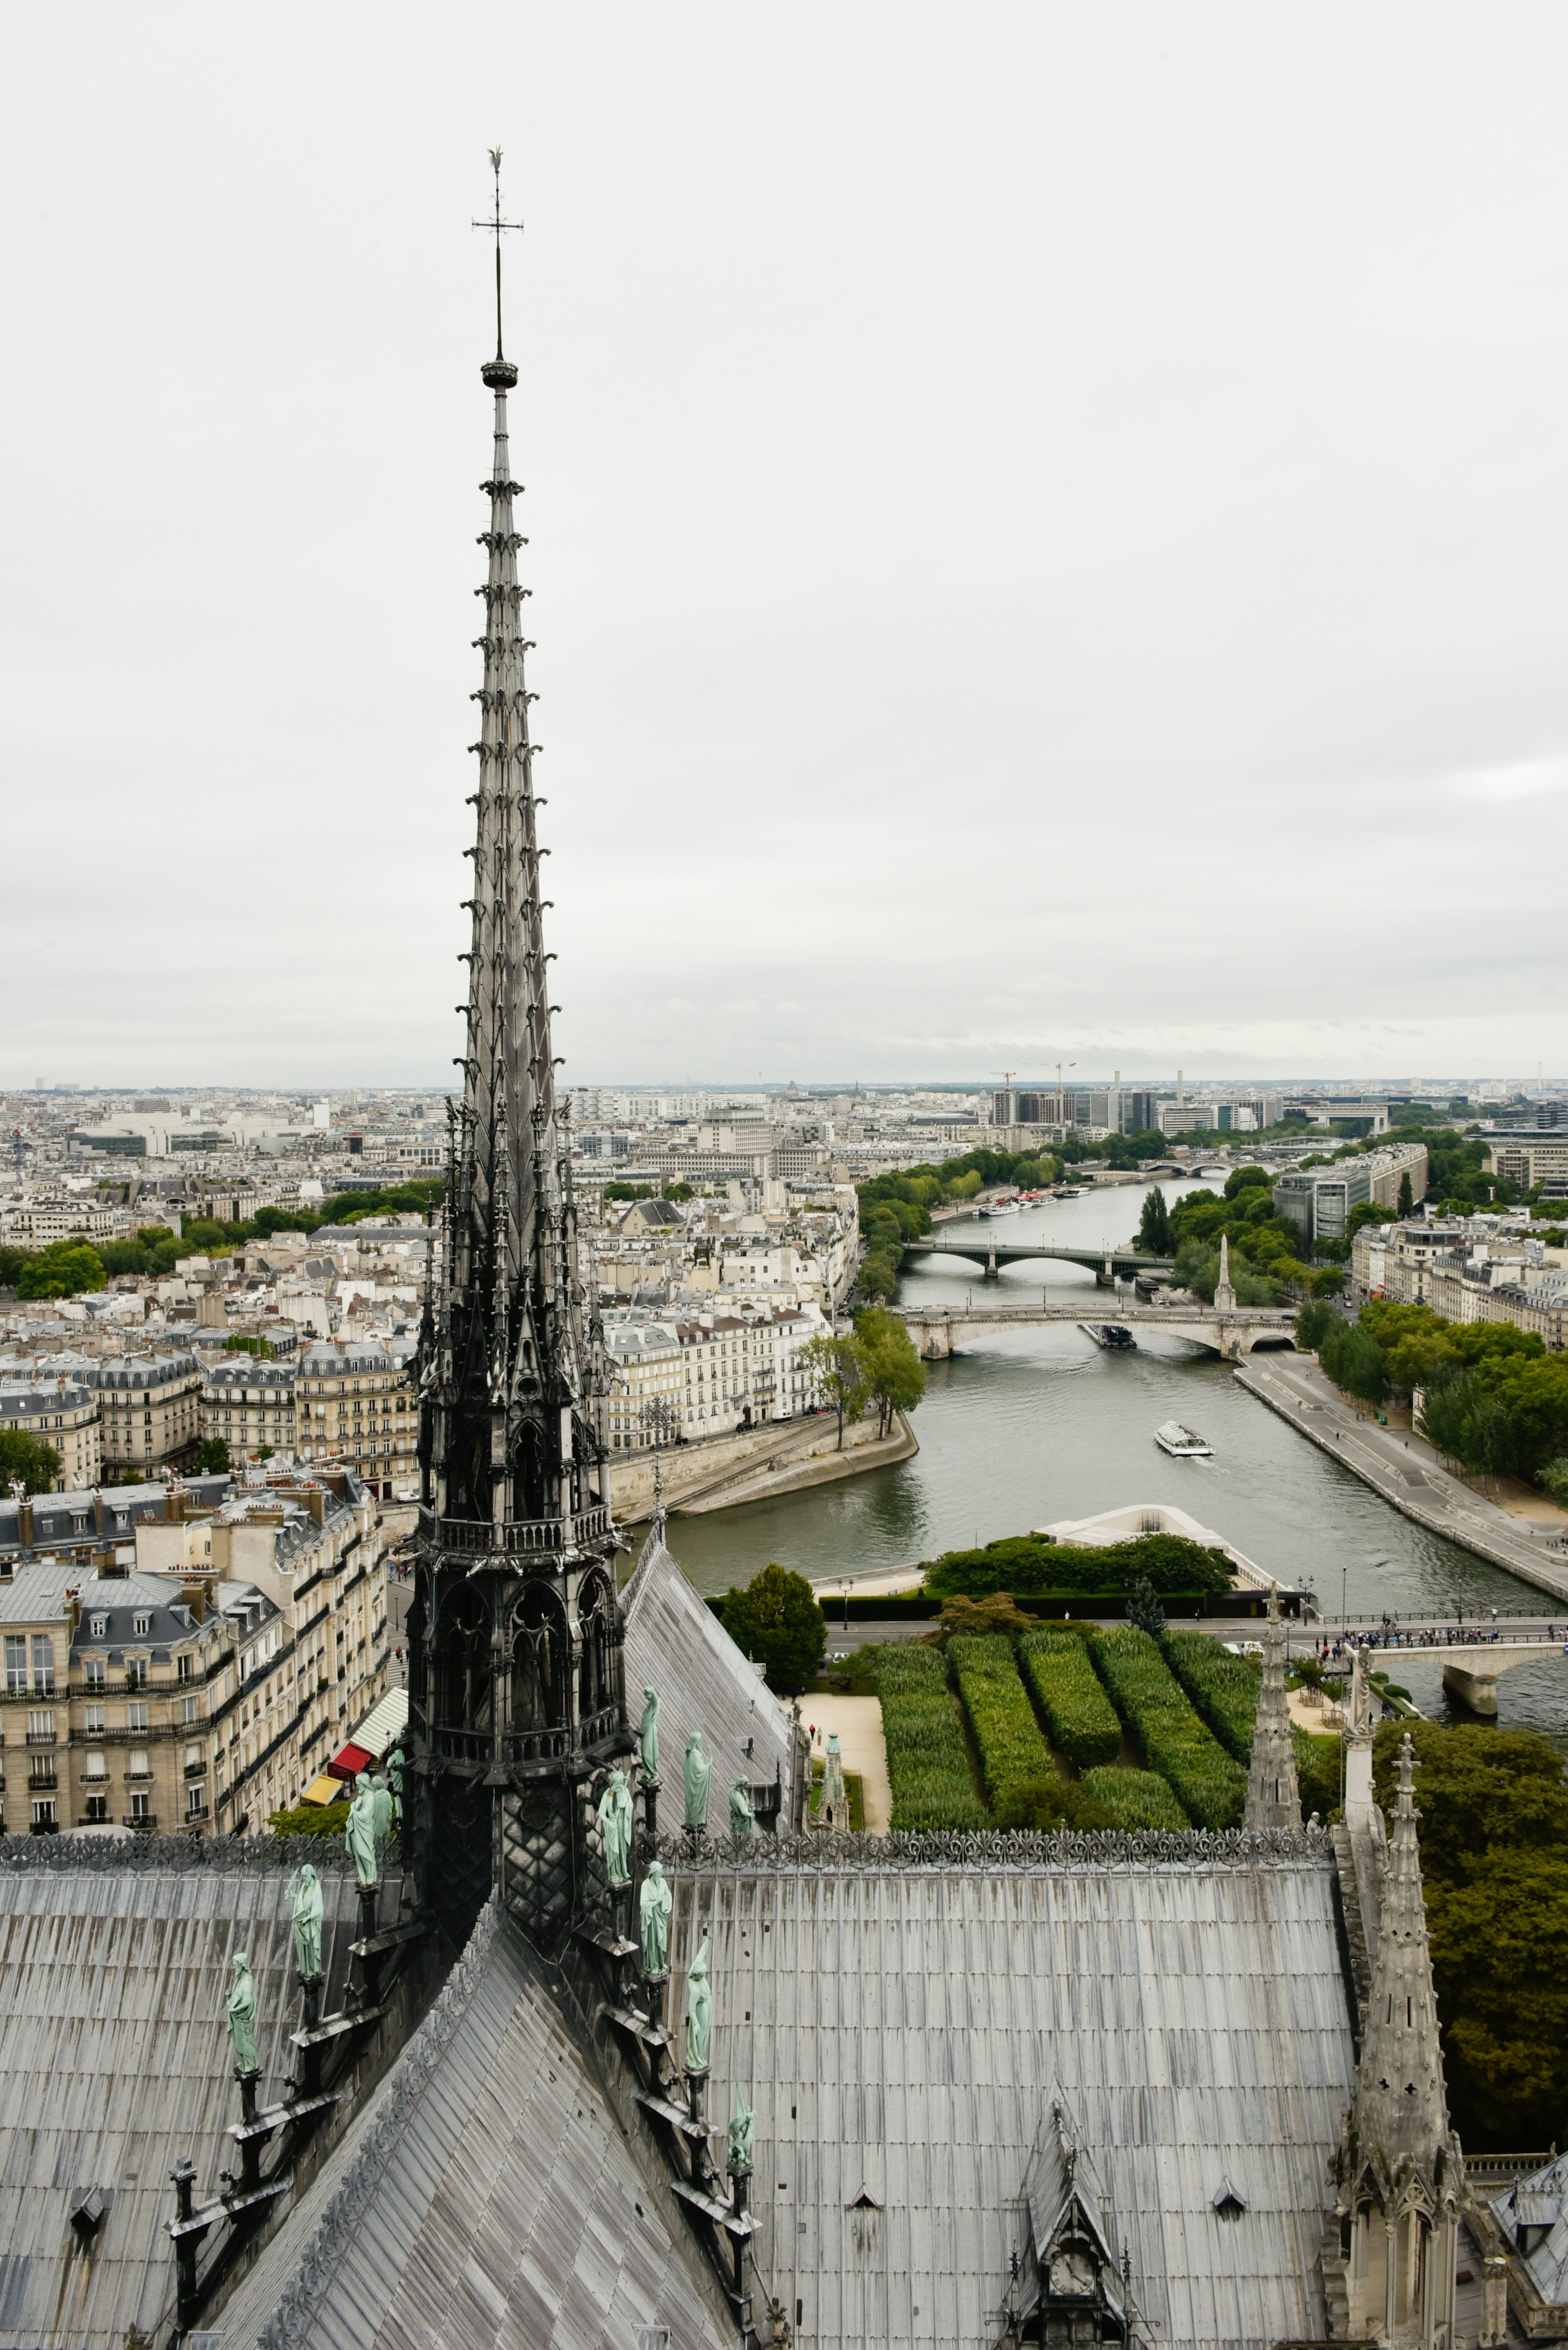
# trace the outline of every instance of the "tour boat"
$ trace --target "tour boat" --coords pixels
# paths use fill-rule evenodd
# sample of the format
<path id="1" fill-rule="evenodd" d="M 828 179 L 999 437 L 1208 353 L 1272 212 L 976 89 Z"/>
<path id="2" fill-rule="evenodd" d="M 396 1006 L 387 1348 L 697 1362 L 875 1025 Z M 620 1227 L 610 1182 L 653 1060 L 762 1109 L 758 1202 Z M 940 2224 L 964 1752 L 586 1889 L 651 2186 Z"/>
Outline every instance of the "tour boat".
<path id="1" fill-rule="evenodd" d="M 1107 1350 L 1123 1350 L 1136 1348 L 1136 1341 L 1132 1332 L 1124 1326 L 1112 1323 L 1096 1323 L 1083 1322 L 1078 1326 L 1083 1334 L 1088 1336 L 1099 1347 Z"/>
<path id="2" fill-rule="evenodd" d="M 1081 1196 L 1079 1188 L 1064 1185 L 1053 1189 L 1052 1198 L 1058 1200 L 1070 1200 Z"/>
<path id="3" fill-rule="evenodd" d="M 1021 1213 L 1021 1202 L 1015 1199 L 1002 1200 L 980 1207 L 978 1213 L 982 1218 L 994 1218 Z"/>
<path id="4" fill-rule="evenodd" d="M 1211 1457 L 1212 1448 L 1197 1433 L 1179 1421 L 1171 1420 L 1160 1425 L 1155 1432 L 1155 1440 L 1169 1455 L 1186 1458 Z"/>

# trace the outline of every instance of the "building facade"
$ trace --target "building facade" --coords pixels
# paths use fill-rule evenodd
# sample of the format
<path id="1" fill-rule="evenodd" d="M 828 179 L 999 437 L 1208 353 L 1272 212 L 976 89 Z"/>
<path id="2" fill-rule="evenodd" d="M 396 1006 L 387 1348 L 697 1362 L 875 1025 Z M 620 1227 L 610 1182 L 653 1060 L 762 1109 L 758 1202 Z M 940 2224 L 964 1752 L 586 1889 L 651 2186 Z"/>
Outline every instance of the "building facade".
<path id="1" fill-rule="evenodd" d="M 1309 1244 L 1319 1240 L 1343 1241 L 1347 1235 L 1351 1212 L 1365 1201 L 1397 1209 L 1403 1184 L 1407 1177 L 1413 1203 L 1424 1198 L 1428 1183 L 1428 1156 L 1425 1145 L 1408 1144 L 1350 1157 L 1322 1169 L 1304 1169 L 1282 1175 L 1272 1187 L 1274 1211 L 1295 1225 Z"/>
<path id="2" fill-rule="evenodd" d="M 26 1434 L 51 1447 L 60 1457 L 60 1466 L 53 1482 L 57 1491 L 84 1491 L 99 1483 L 101 1474 L 101 1424 L 98 1392 L 77 1378 L 39 1374 L 24 1378 L 10 1375 L 0 1380 L 0 1429 Z"/>
<path id="3" fill-rule="evenodd" d="M 80 1377 L 98 1390 L 101 1415 L 102 1474 L 107 1478 L 148 1474 L 159 1468 L 182 1468 L 192 1461 L 202 1436 L 202 1399 L 205 1382 L 202 1368 L 194 1355 L 182 1352 L 109 1357 L 82 1370 Z"/>
<path id="4" fill-rule="evenodd" d="M 411 1367 L 374 1344 L 323 1340 L 311 1345 L 300 1357 L 295 1380 L 296 1452 L 302 1463 L 343 1461 L 381 1499 L 389 1500 L 418 1476 L 419 1421 Z"/>

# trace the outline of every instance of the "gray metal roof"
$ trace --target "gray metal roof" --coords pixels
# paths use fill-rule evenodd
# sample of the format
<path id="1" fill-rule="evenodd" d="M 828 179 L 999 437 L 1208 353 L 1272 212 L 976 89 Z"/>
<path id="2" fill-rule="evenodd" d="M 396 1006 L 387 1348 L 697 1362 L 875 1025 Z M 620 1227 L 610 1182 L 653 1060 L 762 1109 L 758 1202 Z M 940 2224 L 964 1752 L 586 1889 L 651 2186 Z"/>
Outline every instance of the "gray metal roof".
<path id="1" fill-rule="evenodd" d="M 626 1629 L 625 1669 L 628 1711 L 634 1724 L 641 1718 L 644 1685 L 654 1685 L 659 1696 L 660 1825 L 666 1829 L 679 1827 L 682 1814 L 680 1759 L 693 1730 L 701 1729 L 713 1759 L 709 1819 L 714 1831 L 728 1830 L 728 1792 L 737 1779 L 771 1784 L 778 1769 L 784 1791 L 782 1825 L 790 1825 L 800 1748 L 792 1716 L 704 1604 L 657 1534 L 650 1534 L 621 1597 Z"/>
<path id="2" fill-rule="evenodd" d="M 120 2350 L 131 2323 L 152 2334 L 172 2312 L 173 2260 L 165 2225 L 174 2210 L 167 2173 L 182 2155 L 192 2158 L 203 2190 L 217 2191 L 219 2168 L 237 2167 L 226 2126 L 240 2117 L 223 2007 L 233 1951 L 246 1949 L 257 1983 L 265 2100 L 277 2096 L 287 2068 L 287 2035 L 297 2022 L 282 1848 L 268 1866 L 178 1866 L 152 1841 L 130 1862 L 120 1846 L 52 1838 L 51 1866 L 37 1866 L 35 1846 L 0 1864 L 0 2343 L 46 2350 Z M 312 1853 L 323 1875 L 325 1956 L 340 1977 L 354 1925 L 354 1885 L 337 1857 Z M 68 2212 L 95 2183 L 114 2197 L 89 2256 L 77 2248 Z"/>
<path id="3" fill-rule="evenodd" d="M 797 2344 L 983 2344 L 1006 2292 L 1012 2251 L 1023 2249 L 1024 2178 L 1054 2095 L 1062 2095 L 1102 2190 L 1106 2233 L 1130 2254 L 1132 2296 L 1168 2343 L 1208 2350 L 1255 2350 L 1325 2333 L 1319 2262 L 1326 2168 L 1353 2087 L 1352 2045 L 1325 1856 L 1247 1858 L 1238 1839 L 1235 1861 L 1027 1863 L 1013 1868 L 756 1865 L 675 1875 L 670 2014 L 684 2016 L 686 1970 L 699 1935 L 711 1931 L 713 2023 L 709 2112 L 722 2125 L 738 2083 L 753 2104 L 757 2265 L 787 2307 L 801 2302 Z M 1212 2199 L 1228 2178 L 1247 2203 L 1241 2219 L 1222 2218 Z"/>
<path id="4" fill-rule="evenodd" d="M 621 2131 L 520 1940 L 492 1903 L 443 1991 L 390 2073 L 228 2301 L 207 2320 L 222 2350 L 364 2350 L 375 2344 L 475 2350 L 524 2344 L 528 2350 L 635 2350 L 641 2327 L 668 2327 L 670 2350 L 718 2350 L 734 2338 L 714 2317 L 672 2197 Z"/>
<path id="5" fill-rule="evenodd" d="M 1545 2303 L 1560 2306 L 1568 2302 L 1568 2156 L 1563 2156 L 1517 2183 L 1511 2191 L 1490 2201 L 1490 2210 L 1511 2247 L 1516 2247 L 1520 2225 L 1545 2227 L 1548 2231 L 1532 2251 L 1517 2254 Z"/>

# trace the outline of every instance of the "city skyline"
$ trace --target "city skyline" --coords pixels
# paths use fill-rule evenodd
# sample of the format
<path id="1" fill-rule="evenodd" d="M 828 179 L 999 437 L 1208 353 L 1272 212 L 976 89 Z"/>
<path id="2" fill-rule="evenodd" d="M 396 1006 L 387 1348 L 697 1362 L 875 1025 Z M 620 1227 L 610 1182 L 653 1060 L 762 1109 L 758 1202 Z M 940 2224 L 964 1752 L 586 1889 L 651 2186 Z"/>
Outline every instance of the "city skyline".
<path id="1" fill-rule="evenodd" d="M 473 492 L 487 453 L 469 402 L 488 317 L 484 145 L 504 148 L 522 382 L 514 430 L 556 896 L 551 934 L 567 1084 L 756 1066 L 910 1083 L 1063 1060 L 1236 1082 L 1262 1069 L 1531 1067 L 1548 1054 L 1557 955 L 1528 883 L 1562 839 L 1568 704 L 1560 656 L 1568 495 L 1552 403 L 1565 358 L 1563 210 L 1546 174 L 1568 32 L 1546 9 L 1521 10 L 1505 46 L 1458 12 L 1268 21 L 1214 5 L 1183 21 L 1075 22 L 1005 5 L 979 22 L 810 9 L 772 26 L 694 5 L 668 26 L 472 11 L 440 47 L 410 10 L 386 12 L 370 54 L 349 26 L 320 23 L 278 16 L 272 43 L 206 18 L 17 26 L 6 294 L 21 363 L 7 380 L 5 755 L 16 871 L 0 1082 L 136 1083 L 151 1062 L 259 1085 L 415 1080 L 458 1051 L 462 920 L 446 880 L 465 838 Z"/>

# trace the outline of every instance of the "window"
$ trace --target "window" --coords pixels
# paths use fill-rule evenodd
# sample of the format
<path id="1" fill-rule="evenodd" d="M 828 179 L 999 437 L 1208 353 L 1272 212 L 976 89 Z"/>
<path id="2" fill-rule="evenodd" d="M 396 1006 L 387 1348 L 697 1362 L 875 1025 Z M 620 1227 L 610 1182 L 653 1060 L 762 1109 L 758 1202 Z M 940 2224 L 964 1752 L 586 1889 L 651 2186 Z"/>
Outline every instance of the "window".
<path id="1" fill-rule="evenodd" d="M 54 1643 L 49 1636 L 34 1636 L 32 1642 L 32 1688 L 36 1694 L 52 1694 L 55 1684 Z"/>
<path id="2" fill-rule="evenodd" d="M 90 1618 L 90 1636 L 97 1640 L 107 1638 L 108 1625 L 107 1616 L 98 1615 Z"/>
<path id="3" fill-rule="evenodd" d="M 100 1657 L 88 1657 L 85 1661 L 85 1679 L 88 1687 L 101 1689 L 105 1681 L 105 1659 Z"/>
<path id="4" fill-rule="evenodd" d="M 151 1614 L 139 1613 L 133 1618 L 133 1631 L 137 1637 L 145 1637 L 151 1632 Z"/>
<path id="5" fill-rule="evenodd" d="M 204 1768 L 204 1758 L 202 1747 L 200 1742 L 187 1744 L 184 1751 L 184 1766 L 187 1772 Z"/>
<path id="6" fill-rule="evenodd" d="M 188 1682 L 192 1679 L 194 1659 L 191 1652 L 181 1653 L 177 1659 L 177 1677 L 180 1682 Z"/>
<path id="7" fill-rule="evenodd" d="M 54 1713 L 49 1711 L 29 1711 L 27 1718 L 27 1744 L 53 1744 L 56 1736 Z"/>
<path id="8" fill-rule="evenodd" d="M 87 1736 L 102 1736 L 105 1732 L 105 1707 L 100 1703 L 89 1703 L 85 1707 L 84 1728 Z"/>
<path id="9" fill-rule="evenodd" d="M 34 1800 L 32 1804 L 32 1822 L 35 1831 L 47 1831 L 57 1827 L 56 1798 L 50 1797 Z"/>
<path id="10" fill-rule="evenodd" d="M 151 1797 L 146 1792 L 132 1792 L 130 1797 L 130 1815 L 133 1822 L 148 1822 L 151 1817 Z"/>
<path id="11" fill-rule="evenodd" d="M 200 1817 L 205 1810 L 204 1788 L 198 1783 L 188 1787 L 186 1791 L 187 1817 Z"/>
<path id="12" fill-rule="evenodd" d="M 27 1685 L 26 1645 L 26 1636 L 6 1636 L 5 1642 L 6 1688 L 9 1694 L 24 1693 Z"/>
<path id="13" fill-rule="evenodd" d="M 108 1800 L 105 1794 L 87 1794 L 84 1804 L 84 1817 L 88 1824 L 102 1824 L 108 1820 Z"/>
<path id="14" fill-rule="evenodd" d="M 127 1715 L 128 1729 L 132 1732 L 145 1732 L 148 1728 L 148 1706 L 146 1701 L 132 1701 L 128 1705 Z"/>
<path id="15" fill-rule="evenodd" d="M 185 1697 L 181 1700 L 180 1720 L 182 1726 L 193 1724 L 197 1719 L 197 1703 L 194 1697 Z"/>
<path id="16" fill-rule="evenodd" d="M 132 1659 L 128 1660 L 127 1669 L 128 1684 L 135 1689 L 147 1687 L 148 1667 L 146 1659 Z"/>

